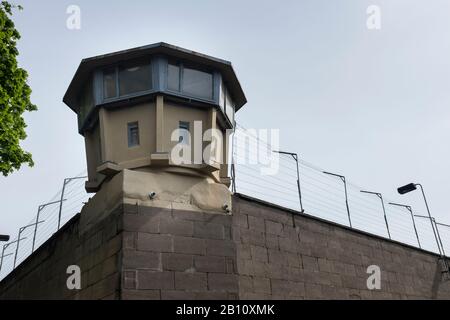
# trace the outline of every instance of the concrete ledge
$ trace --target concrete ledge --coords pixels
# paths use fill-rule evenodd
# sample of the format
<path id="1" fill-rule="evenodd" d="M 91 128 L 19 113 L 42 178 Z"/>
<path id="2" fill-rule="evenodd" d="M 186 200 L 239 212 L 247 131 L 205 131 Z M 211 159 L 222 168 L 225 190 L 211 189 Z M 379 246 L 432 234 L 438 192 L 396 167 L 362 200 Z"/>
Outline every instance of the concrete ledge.
<path id="1" fill-rule="evenodd" d="M 122 170 L 122 167 L 115 163 L 111 162 L 106 162 L 102 164 L 96 169 L 97 172 L 106 176 L 112 176 L 116 174 Z"/>

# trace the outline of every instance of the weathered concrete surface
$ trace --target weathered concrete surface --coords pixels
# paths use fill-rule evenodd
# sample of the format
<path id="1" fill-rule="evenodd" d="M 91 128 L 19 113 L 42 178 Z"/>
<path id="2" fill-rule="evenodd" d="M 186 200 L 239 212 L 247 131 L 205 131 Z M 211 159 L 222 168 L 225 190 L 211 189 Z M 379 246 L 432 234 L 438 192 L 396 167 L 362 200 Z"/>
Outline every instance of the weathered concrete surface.
<path id="1" fill-rule="evenodd" d="M 236 195 L 233 198 L 233 211 L 231 215 L 182 210 L 178 205 L 161 208 L 128 204 L 119 205 L 112 213 L 85 232 L 80 232 L 80 219 L 76 217 L 0 283 L 0 298 L 64 299 L 380 299 L 421 299 L 450 298 L 450 282 L 443 281 L 438 257 L 434 254 L 307 216 L 299 216 L 288 210 Z M 82 272 L 82 290 L 72 292 L 66 288 L 66 267 L 72 264 L 80 265 Z M 378 265 L 381 269 L 381 290 L 368 290 L 366 284 L 369 275 L 366 271 L 369 265 Z"/>
<path id="2" fill-rule="evenodd" d="M 303 216 L 265 204 L 234 196 L 233 225 L 233 237 L 237 250 L 237 268 L 239 276 L 239 298 L 244 299 L 434 299 L 450 299 L 450 282 L 442 279 L 441 266 L 436 255 L 405 245 L 353 230 L 314 218 Z M 381 290 L 368 290 L 366 283 L 369 276 L 366 272 L 369 265 L 378 265 L 381 270 Z"/>
<path id="3" fill-rule="evenodd" d="M 94 226 L 87 232 L 81 233 L 79 229 L 81 216 L 77 215 L 73 218 L 6 277 L 0 283 L 0 299 L 115 299 L 119 297 L 120 281 L 120 268 L 122 256 L 121 250 L 122 244 L 122 208 L 121 206 L 111 212 L 108 217 Z M 81 270 L 81 290 L 68 290 L 66 283 L 68 276 L 67 267 L 71 265 L 78 265 Z"/>
<path id="4" fill-rule="evenodd" d="M 236 270 L 236 255 L 235 244 L 231 237 L 232 216 L 228 215 L 172 209 L 125 205 L 124 218 L 122 281 L 121 299 L 238 299 L 238 278 Z"/>

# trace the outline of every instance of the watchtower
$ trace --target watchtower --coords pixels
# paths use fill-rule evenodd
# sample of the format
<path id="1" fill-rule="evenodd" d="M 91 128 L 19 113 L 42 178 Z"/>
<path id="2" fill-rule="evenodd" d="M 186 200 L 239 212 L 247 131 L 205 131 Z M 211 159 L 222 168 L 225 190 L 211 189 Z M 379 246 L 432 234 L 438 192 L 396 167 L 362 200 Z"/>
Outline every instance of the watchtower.
<path id="1" fill-rule="evenodd" d="M 234 124 L 235 113 L 246 103 L 246 98 L 230 62 L 164 43 L 150 45 L 89 58 L 82 60 L 71 82 L 63 100 L 78 116 L 78 131 L 85 139 L 88 172 L 87 191 L 100 193 L 105 188 L 104 197 L 111 197 L 114 193 L 132 201 L 177 202 L 208 210 L 222 210 L 230 205 L 227 137 Z M 221 135 L 222 141 L 216 138 Z"/>

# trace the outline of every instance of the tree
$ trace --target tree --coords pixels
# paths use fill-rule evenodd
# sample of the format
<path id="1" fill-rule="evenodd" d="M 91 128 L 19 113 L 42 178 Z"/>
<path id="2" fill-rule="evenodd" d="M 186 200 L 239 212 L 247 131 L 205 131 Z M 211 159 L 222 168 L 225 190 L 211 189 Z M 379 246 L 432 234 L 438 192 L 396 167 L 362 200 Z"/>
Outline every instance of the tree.
<path id="1" fill-rule="evenodd" d="M 30 100 L 31 90 L 27 83 L 28 73 L 23 69 L 18 67 L 17 58 L 19 53 L 16 47 L 16 41 L 20 39 L 20 35 L 11 19 L 13 8 L 21 10 L 21 6 L 15 6 L 6 1 L 0 2 L 0 172 L 5 176 L 20 168 L 22 164 L 26 163 L 30 166 L 34 165 L 31 154 L 21 148 L 20 141 L 26 138 L 26 124 L 22 116 L 25 111 L 33 111 L 38 109 Z"/>

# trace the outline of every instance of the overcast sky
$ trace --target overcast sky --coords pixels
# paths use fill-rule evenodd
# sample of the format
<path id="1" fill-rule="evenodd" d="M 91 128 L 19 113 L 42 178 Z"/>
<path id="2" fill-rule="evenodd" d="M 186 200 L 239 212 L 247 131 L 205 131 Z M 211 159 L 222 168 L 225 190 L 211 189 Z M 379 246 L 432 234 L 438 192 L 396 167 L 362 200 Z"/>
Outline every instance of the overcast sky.
<path id="1" fill-rule="evenodd" d="M 327 170 L 345 174 L 349 180 L 368 189 L 382 192 L 388 199 L 413 204 L 421 212 L 424 208 L 417 192 L 400 198 L 395 191 L 397 186 L 411 182 L 421 182 L 425 187 L 433 214 L 443 222 L 450 223 L 447 200 L 450 192 L 450 107 L 450 17 L 450 2 L 446 0 L 409 0 L 367 1 L 363 0 L 257 1 L 51 1 L 19 0 L 25 9 L 13 17 L 22 38 L 19 42 L 19 64 L 29 72 L 29 82 L 33 90 L 32 99 L 40 110 L 26 115 L 28 137 L 22 145 L 32 153 L 36 165 L 32 168 L 25 167 L 8 177 L 0 179 L 0 232 L 15 236 L 18 228 L 31 220 L 38 205 L 50 199 L 61 186 L 63 177 L 75 175 L 85 168 L 85 154 L 83 138 L 77 133 L 76 116 L 61 100 L 81 59 L 87 57 L 162 41 L 228 60 L 232 62 L 249 101 L 237 115 L 237 120 L 248 128 L 279 128 L 281 132 L 281 148 L 299 153 L 303 159 Z M 71 3 L 81 7 L 81 30 L 66 29 L 66 9 Z M 378 5 L 381 10 L 381 30 L 368 30 L 366 9 L 370 5 Z"/>

